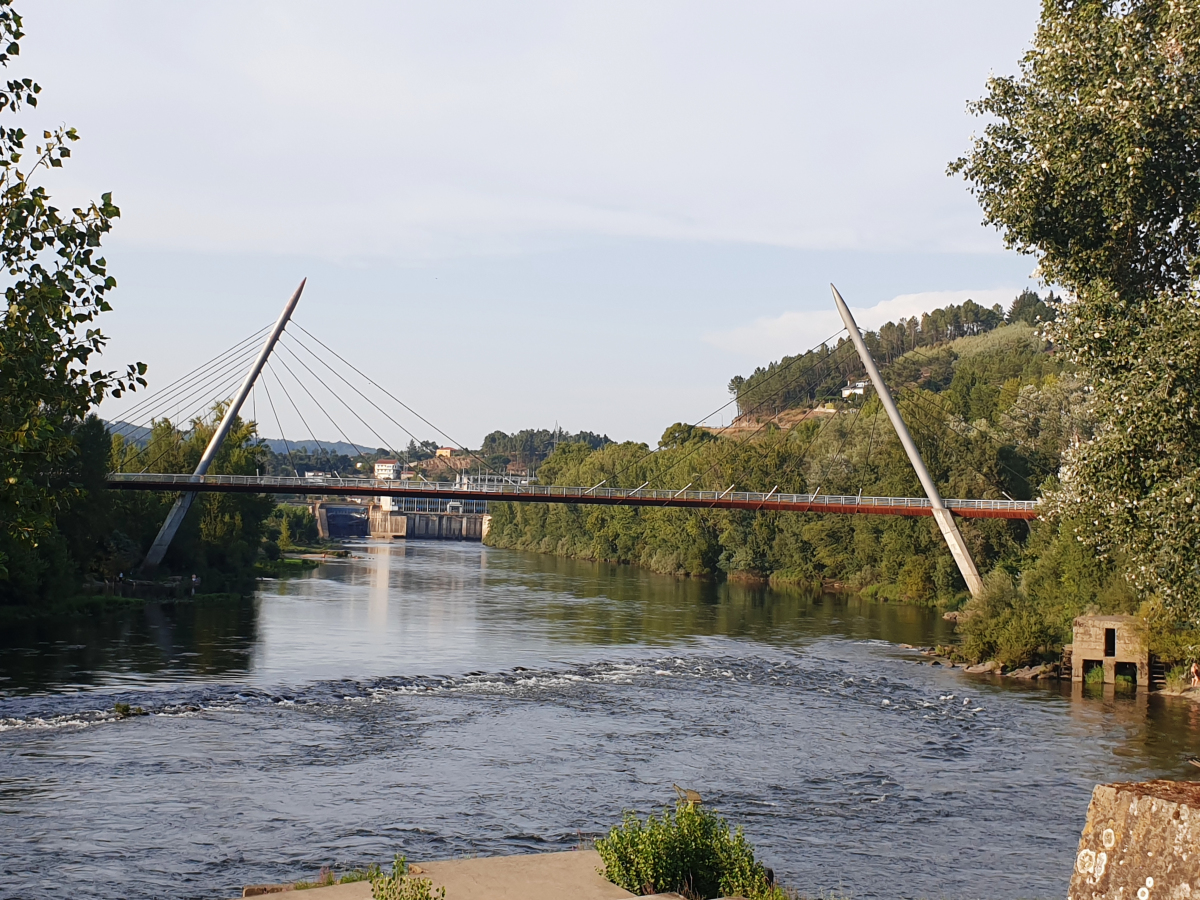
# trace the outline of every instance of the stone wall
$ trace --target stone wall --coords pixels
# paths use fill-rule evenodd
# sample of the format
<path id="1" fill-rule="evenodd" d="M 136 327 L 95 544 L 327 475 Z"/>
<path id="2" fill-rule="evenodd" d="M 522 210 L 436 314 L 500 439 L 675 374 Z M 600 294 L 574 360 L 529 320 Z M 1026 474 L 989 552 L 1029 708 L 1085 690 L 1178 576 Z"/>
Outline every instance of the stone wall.
<path id="1" fill-rule="evenodd" d="M 1142 783 L 1098 785 L 1094 790 L 1076 858 L 1067 900 L 1182 900 L 1200 896 L 1200 783 L 1161 780 Z"/>

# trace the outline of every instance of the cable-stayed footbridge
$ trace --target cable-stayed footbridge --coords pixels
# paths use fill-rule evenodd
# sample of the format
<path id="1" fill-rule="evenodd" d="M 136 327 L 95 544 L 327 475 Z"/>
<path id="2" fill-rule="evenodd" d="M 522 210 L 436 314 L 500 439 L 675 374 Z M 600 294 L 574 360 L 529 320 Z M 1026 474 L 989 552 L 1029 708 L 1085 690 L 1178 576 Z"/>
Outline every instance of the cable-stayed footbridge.
<path id="1" fill-rule="evenodd" d="M 692 490 L 708 473 L 693 473 L 693 481 L 680 489 L 662 485 L 665 476 L 697 452 L 695 447 L 655 473 L 658 485 L 647 482 L 635 488 L 617 487 L 624 475 L 658 451 L 650 450 L 592 487 L 539 484 L 497 475 L 446 482 L 332 476 L 324 473 L 305 476 L 208 474 L 248 398 L 252 401 L 257 422 L 257 387 L 261 385 L 271 415 L 283 435 L 276 399 L 287 401 L 316 446 L 321 446 L 287 386 L 298 387 L 347 444 L 357 448 L 327 408 L 343 408 L 386 449 L 393 446 L 368 419 L 381 417 L 415 442 L 417 436 L 382 405 L 392 401 L 407 414 L 478 462 L 481 472 L 488 465 L 365 374 L 291 317 L 305 286 L 302 281 L 273 326 L 265 327 L 128 410 L 114 432 L 131 437 L 153 435 L 154 424 L 173 415 L 176 422 L 194 421 L 210 410 L 218 410 L 221 418 L 192 474 L 154 471 L 176 446 L 172 443 L 155 453 L 153 439 L 134 459 L 140 470 L 111 472 L 106 482 L 111 489 L 178 493 L 178 497 L 148 553 L 145 566 L 158 566 L 198 491 L 466 501 L 494 501 L 776 512 L 933 516 L 972 593 L 977 593 L 983 584 L 953 518 L 1033 519 L 1038 515 L 1035 501 L 1004 499 L 942 499 L 844 301 L 834 288 L 833 297 L 851 339 L 810 367 L 831 366 L 834 355 L 854 348 L 924 489 L 926 497 L 891 497 L 813 493 L 738 490 L 737 481 L 722 490 Z M 745 444 L 771 423 L 769 419 L 728 445 L 735 448 Z M 807 355 L 794 357 L 770 378 L 777 377 Z M 735 402 L 736 398 L 700 421 L 705 422 Z M 289 457 L 296 442 L 282 437 Z M 767 400 L 741 414 L 754 415 Z"/>
<path id="2" fill-rule="evenodd" d="M 934 515 L 929 498 L 883 497 L 768 492 L 590 488 L 537 484 L 407 481 L 367 478 L 204 475 L 198 479 L 187 474 L 109 473 L 108 487 L 121 490 L 192 491 L 360 497 L 409 497 L 426 499 L 588 504 L 592 505 L 708 509 L 718 508 L 760 511 L 927 516 Z M 1035 519 L 1035 501 L 943 499 L 943 504 L 956 515 L 971 518 Z"/>

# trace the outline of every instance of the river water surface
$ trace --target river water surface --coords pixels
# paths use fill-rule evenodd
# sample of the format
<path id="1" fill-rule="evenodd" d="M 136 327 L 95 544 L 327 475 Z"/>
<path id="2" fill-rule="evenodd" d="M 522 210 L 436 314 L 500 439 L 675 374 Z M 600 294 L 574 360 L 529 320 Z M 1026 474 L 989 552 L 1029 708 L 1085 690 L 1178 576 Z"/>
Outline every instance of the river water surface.
<path id="1" fill-rule="evenodd" d="M 355 557 L 327 562 L 306 578 L 264 583 L 258 597 L 241 602 L 155 605 L 134 612 L 7 626 L 0 635 L 0 898 L 216 898 L 236 896 L 244 883 L 311 877 L 323 864 L 345 869 L 406 854 L 410 860 L 568 849 L 607 830 L 627 808 L 646 813 L 672 802 L 672 783 L 695 789 L 745 833 L 782 882 L 806 893 L 856 897 L 1021 898 L 1064 896 L 1092 785 L 1104 781 L 1191 776 L 1200 716 L 1187 701 L 1153 696 L 1071 696 L 1070 688 L 1004 684 L 929 665 L 898 646 L 948 640 L 948 627 L 935 612 L 913 607 L 671 579 L 642 572 L 458 544 L 355 544 Z M 143 707 L 150 715 L 120 719 L 111 710 L 117 701 Z"/>

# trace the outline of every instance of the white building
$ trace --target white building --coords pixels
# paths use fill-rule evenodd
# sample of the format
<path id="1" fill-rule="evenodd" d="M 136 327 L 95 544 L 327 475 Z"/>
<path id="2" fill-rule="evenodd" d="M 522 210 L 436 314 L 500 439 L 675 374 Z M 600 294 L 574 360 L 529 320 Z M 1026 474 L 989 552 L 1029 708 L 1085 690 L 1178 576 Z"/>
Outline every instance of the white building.
<path id="1" fill-rule="evenodd" d="M 865 380 L 857 381 L 848 382 L 846 387 L 842 389 L 841 395 L 844 400 L 854 395 L 864 396 L 868 387 L 870 387 L 870 382 Z"/>
<path id="2" fill-rule="evenodd" d="M 393 480 L 399 477 L 401 465 L 397 459 L 380 459 L 374 463 L 374 477 L 378 479 Z"/>
<path id="3" fill-rule="evenodd" d="M 397 459 L 380 459 L 374 463 L 374 478 L 381 480 L 394 480 L 399 479 L 402 467 Z M 381 508 L 386 511 L 390 511 L 394 508 L 392 496 L 382 496 L 378 498 Z"/>

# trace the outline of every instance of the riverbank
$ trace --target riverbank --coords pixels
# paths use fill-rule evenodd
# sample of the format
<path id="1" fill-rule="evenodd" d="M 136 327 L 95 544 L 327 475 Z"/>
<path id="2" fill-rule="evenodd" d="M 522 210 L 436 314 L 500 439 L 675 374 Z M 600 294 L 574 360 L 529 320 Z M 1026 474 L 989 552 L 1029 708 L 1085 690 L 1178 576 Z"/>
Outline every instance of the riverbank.
<path id="1" fill-rule="evenodd" d="M 243 592 L 233 591 L 192 594 L 180 576 L 162 581 L 147 581 L 132 579 L 110 584 L 93 582 L 92 592 L 39 604 L 16 604 L 0 606 L 0 623 L 11 623 L 48 618 L 58 618 L 115 613 L 144 607 L 151 603 L 166 605 L 189 604 L 206 604 L 211 605 L 241 601 L 251 596 L 256 588 L 252 587 Z M 255 583 L 263 579 L 277 579 L 303 575 L 312 571 L 328 558 L 344 558 L 350 555 L 346 550 L 329 550 L 324 552 L 311 552 L 258 562 L 254 571 Z"/>
<path id="2" fill-rule="evenodd" d="M 980 675 L 991 675 L 1018 680 L 1059 680 L 1061 676 L 1060 663 L 1048 663 L 1023 667 L 1006 671 L 1000 663 L 994 660 L 990 660 L 979 663 L 970 663 L 955 659 L 951 653 L 945 652 L 953 648 L 945 647 L 921 647 L 908 644 L 898 644 L 903 649 L 912 650 L 926 657 L 929 665 L 961 669 L 965 674 Z"/>
<path id="3" fill-rule="evenodd" d="M 20 605 L 0 606 L 0 623 L 13 623 L 51 618 L 65 618 L 116 613 L 144 607 L 149 604 L 171 605 L 198 604 L 216 605 L 240 602 L 247 596 L 233 591 L 183 596 L 124 596 L 113 594 L 86 595 L 58 600 L 40 605 Z"/>

